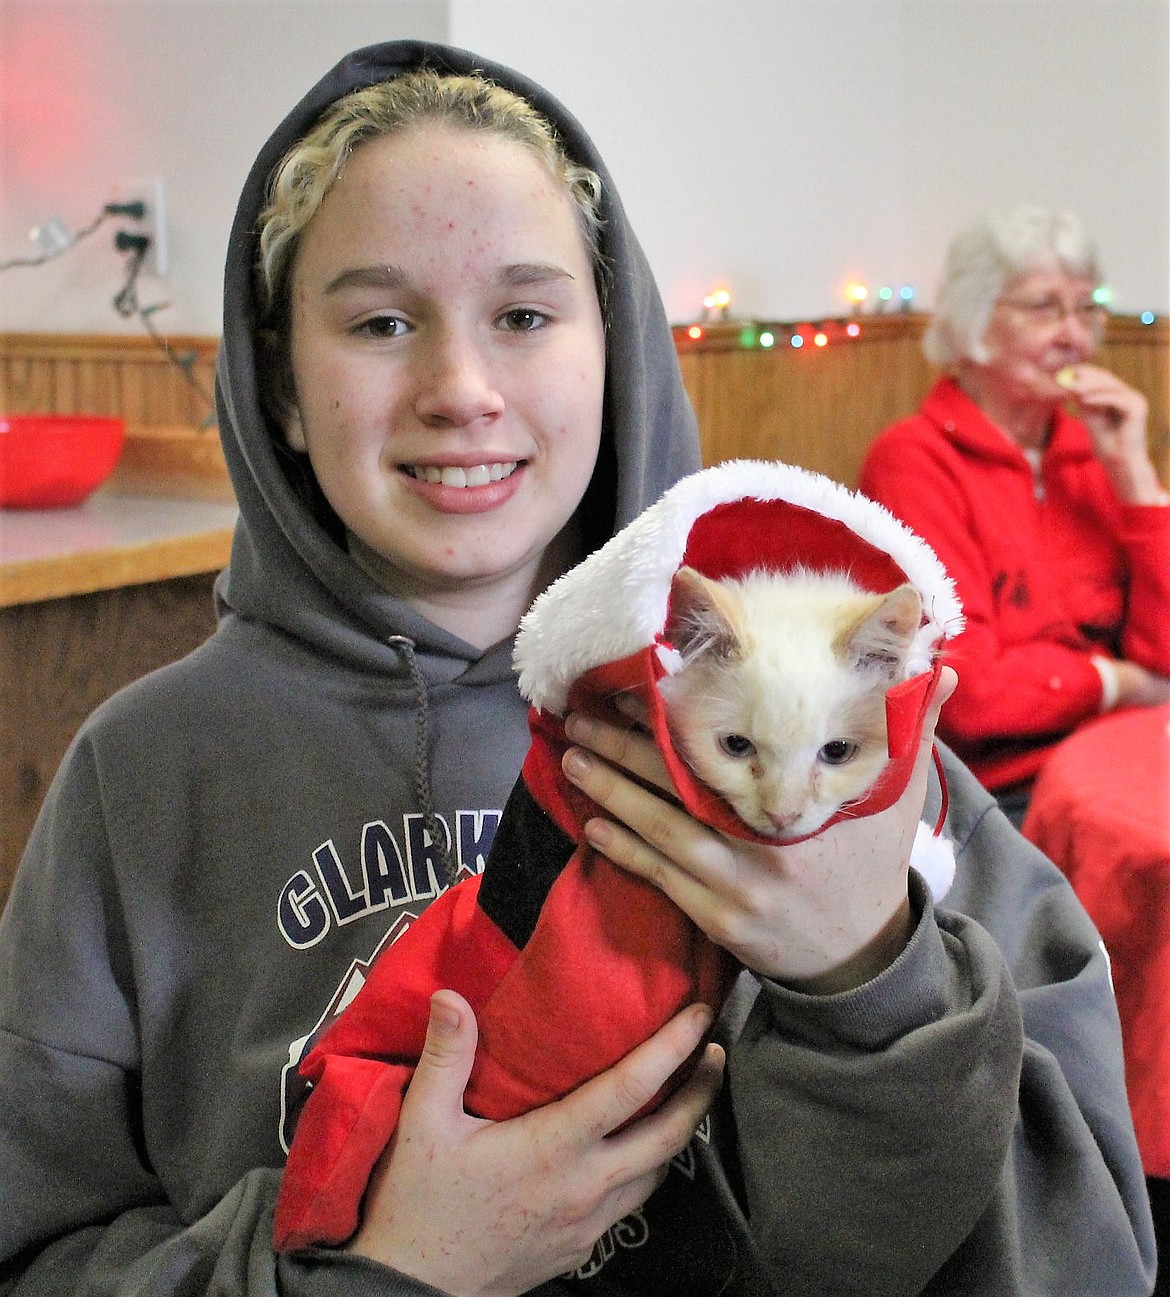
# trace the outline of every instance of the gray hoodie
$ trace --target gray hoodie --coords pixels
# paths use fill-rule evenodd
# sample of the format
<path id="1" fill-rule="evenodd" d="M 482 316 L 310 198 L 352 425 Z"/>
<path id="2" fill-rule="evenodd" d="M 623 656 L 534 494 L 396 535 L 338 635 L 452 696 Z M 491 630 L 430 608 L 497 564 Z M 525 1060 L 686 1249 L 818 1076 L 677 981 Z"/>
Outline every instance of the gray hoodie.
<path id="1" fill-rule="evenodd" d="M 425 823 L 437 814 L 450 834 L 457 873 L 479 872 L 529 739 L 506 642 L 482 654 L 375 587 L 339 544 L 329 509 L 297 487 L 259 406 L 252 278 L 255 219 L 267 174 L 292 140 L 339 94 L 426 62 L 460 72 L 476 66 L 528 97 L 559 126 L 572 153 L 601 174 L 605 188 L 603 248 L 614 268 L 602 457 L 584 510 L 588 537 L 597 545 L 697 464 L 697 438 L 654 281 L 591 141 L 558 103 L 522 77 L 457 50 L 402 41 L 359 51 L 334 68 L 275 131 L 246 182 L 228 249 L 218 390 L 221 433 L 241 512 L 230 565 L 218 584 L 219 629 L 191 656 L 129 687 L 86 721 L 50 790 L 0 926 L 0 1292 L 30 1294 L 427 1294 L 429 1287 L 345 1253 L 272 1254 L 271 1220 L 306 1041 L 352 997 L 373 957 L 447 884 Z M 948 761 L 959 880 L 939 913 L 915 880 L 916 932 L 906 952 L 872 984 L 820 1000 L 744 975 L 719 1029 L 730 1047 L 727 1083 L 715 1109 L 644 1209 L 607 1232 L 583 1270 L 544 1289 L 611 1294 L 1146 1294 L 1152 1239 L 1125 1097 L 1117 1021 L 1099 939 L 1059 874 L 1017 837 L 965 770 Z"/>

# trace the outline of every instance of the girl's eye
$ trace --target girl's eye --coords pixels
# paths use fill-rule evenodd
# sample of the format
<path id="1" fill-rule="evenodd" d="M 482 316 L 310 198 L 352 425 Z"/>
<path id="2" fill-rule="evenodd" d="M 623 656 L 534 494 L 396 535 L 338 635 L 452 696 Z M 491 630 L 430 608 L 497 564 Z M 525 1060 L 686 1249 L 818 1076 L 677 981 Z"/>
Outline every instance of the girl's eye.
<path id="1" fill-rule="evenodd" d="M 745 736 L 737 734 L 729 734 L 719 737 L 720 748 L 729 756 L 736 759 L 745 759 L 754 755 L 756 751 L 755 746 L 750 739 Z"/>
<path id="2" fill-rule="evenodd" d="M 546 314 L 532 308 L 517 307 L 505 312 L 501 318 L 501 323 L 506 331 L 521 333 L 534 331 L 545 326 L 549 320 Z"/>
<path id="3" fill-rule="evenodd" d="M 851 760 L 857 753 L 859 746 L 856 742 L 843 739 L 829 741 L 820 749 L 818 756 L 825 763 L 831 765 L 842 765 Z"/>
<path id="4" fill-rule="evenodd" d="M 369 337 L 379 339 L 385 339 L 399 337 L 409 331 L 409 326 L 401 317 L 390 315 L 381 315 L 369 318 L 357 326 L 354 332 Z"/>

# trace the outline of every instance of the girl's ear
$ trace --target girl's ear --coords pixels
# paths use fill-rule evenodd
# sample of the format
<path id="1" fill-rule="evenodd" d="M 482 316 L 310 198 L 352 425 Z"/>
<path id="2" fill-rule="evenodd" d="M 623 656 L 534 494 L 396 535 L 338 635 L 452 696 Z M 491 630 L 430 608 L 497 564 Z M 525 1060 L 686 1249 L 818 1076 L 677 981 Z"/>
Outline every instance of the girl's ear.
<path id="1" fill-rule="evenodd" d="M 295 403 L 289 403 L 282 412 L 281 419 L 282 427 L 285 439 L 290 448 L 301 453 L 307 453 L 308 450 L 299 408 Z"/>
<path id="2" fill-rule="evenodd" d="M 259 356 L 258 363 L 261 402 L 268 419 L 282 431 L 285 442 L 294 452 L 307 453 L 307 444 L 299 410 L 287 346 L 276 329 L 265 327 L 258 331 Z"/>

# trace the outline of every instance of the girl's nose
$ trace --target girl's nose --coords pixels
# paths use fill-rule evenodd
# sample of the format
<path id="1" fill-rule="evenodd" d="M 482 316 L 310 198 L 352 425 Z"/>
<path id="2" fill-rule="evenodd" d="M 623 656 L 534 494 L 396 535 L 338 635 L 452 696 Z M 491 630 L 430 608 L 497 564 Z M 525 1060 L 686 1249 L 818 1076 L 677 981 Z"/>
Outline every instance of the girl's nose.
<path id="1" fill-rule="evenodd" d="M 438 427 L 464 427 L 503 413 L 504 401 L 487 358 L 473 340 L 448 335 L 435 338 L 420 360 L 415 401 L 415 412 L 426 425 Z"/>

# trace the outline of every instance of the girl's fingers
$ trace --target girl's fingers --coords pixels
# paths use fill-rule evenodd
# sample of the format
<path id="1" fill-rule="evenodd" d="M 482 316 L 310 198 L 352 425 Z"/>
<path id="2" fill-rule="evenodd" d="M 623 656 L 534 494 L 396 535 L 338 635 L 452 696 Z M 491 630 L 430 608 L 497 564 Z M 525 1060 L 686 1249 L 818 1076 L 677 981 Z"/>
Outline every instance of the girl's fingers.
<path id="1" fill-rule="evenodd" d="M 693 849 L 698 835 L 708 833 L 680 806 L 628 777 L 629 771 L 653 783 L 651 763 L 634 760 L 628 764 L 608 755 L 608 744 L 601 744 L 607 748 L 604 761 L 592 750 L 572 748 L 565 755 L 562 766 L 568 780 L 622 824 L 633 830 L 651 847 L 673 860 Z"/>
<path id="2" fill-rule="evenodd" d="M 679 1013 L 613 1067 L 590 1080 L 556 1105 L 561 1137 L 569 1144 L 587 1147 L 617 1131 L 651 1101 L 680 1066 L 700 1047 L 714 1017 L 708 1005 L 694 1004 Z M 713 1059 L 706 1064 L 700 1076 L 682 1089 L 658 1112 L 630 1129 L 640 1133 L 628 1139 L 625 1160 L 633 1174 L 644 1174 L 673 1155 L 686 1143 L 718 1088 L 722 1062 Z"/>
<path id="3" fill-rule="evenodd" d="M 614 726 L 581 714 L 571 714 L 566 721 L 566 734 L 574 742 L 586 747 L 612 764 L 666 792 L 673 793 L 674 789 L 661 755 L 654 741 L 645 731 Z"/>

